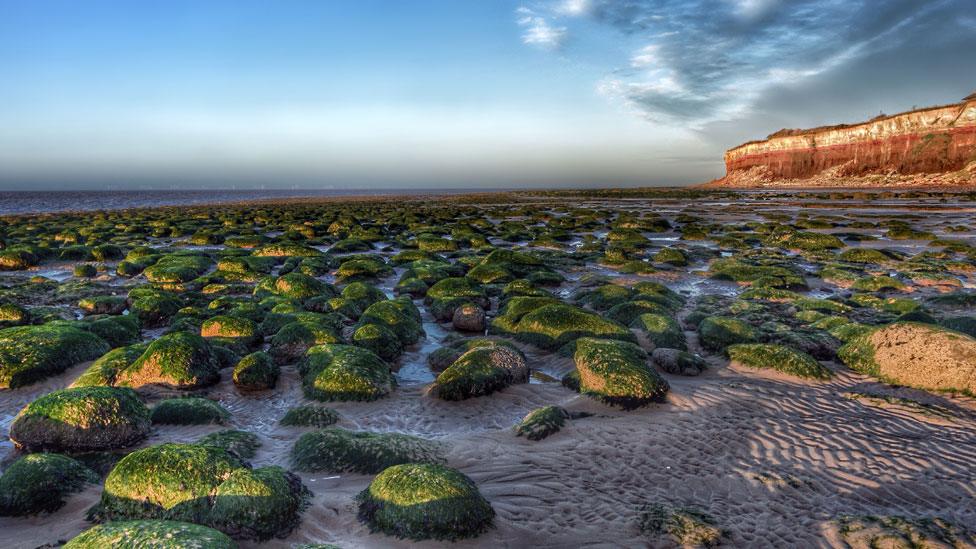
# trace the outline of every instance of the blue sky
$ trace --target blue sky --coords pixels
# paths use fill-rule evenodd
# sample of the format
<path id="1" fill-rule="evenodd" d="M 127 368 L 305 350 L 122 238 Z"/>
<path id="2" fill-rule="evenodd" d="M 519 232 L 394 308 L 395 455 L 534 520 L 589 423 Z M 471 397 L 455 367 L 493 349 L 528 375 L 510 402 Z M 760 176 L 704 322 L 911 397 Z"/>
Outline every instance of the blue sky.
<path id="1" fill-rule="evenodd" d="M 0 188 L 213 187 L 331 187 L 335 188 L 584 186 L 683 184 L 721 176 L 723 149 L 780 129 L 854 120 L 928 104 L 954 102 L 976 88 L 976 15 L 969 0 L 793 0 L 777 0 L 297 1 L 0 1 Z"/>

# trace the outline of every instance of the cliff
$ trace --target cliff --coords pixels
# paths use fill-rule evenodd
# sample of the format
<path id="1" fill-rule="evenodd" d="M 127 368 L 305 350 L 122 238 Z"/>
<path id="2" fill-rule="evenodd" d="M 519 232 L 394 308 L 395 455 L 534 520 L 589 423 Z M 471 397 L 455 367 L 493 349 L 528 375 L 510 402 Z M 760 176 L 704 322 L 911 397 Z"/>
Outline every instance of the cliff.
<path id="1" fill-rule="evenodd" d="M 746 143 L 725 152 L 727 176 L 712 184 L 723 186 L 748 186 L 752 179 L 760 186 L 767 186 L 777 181 L 800 185 L 806 179 L 811 186 L 818 186 L 828 180 L 868 178 L 865 181 L 877 181 L 880 174 L 894 180 L 918 181 L 922 183 L 940 174 L 960 174 L 949 184 L 976 184 L 973 167 L 976 160 L 976 93 L 956 104 L 926 108 L 890 116 L 881 116 L 863 123 L 823 127 L 805 130 L 782 130 L 771 135 L 765 140 Z M 944 178 L 935 177 L 942 185 Z"/>

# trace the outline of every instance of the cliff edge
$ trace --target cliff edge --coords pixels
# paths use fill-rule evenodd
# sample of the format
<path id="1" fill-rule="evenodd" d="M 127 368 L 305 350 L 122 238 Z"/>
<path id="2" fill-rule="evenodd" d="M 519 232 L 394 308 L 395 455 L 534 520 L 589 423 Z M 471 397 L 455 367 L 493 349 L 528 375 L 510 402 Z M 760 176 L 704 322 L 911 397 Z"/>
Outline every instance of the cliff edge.
<path id="1" fill-rule="evenodd" d="M 781 129 L 764 140 L 745 143 L 727 151 L 725 155 L 726 176 L 706 185 L 725 187 L 806 187 L 971 186 L 976 186 L 976 92 L 956 104 L 925 108 L 889 116 L 883 115 L 862 123 L 831 126 L 802 130 Z"/>

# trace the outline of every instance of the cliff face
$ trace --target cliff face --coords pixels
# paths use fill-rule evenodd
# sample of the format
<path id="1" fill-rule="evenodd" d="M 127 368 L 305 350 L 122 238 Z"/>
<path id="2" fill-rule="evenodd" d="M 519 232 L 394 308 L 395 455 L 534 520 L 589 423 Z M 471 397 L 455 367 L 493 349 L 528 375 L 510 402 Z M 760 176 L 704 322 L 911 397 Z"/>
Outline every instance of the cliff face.
<path id="1" fill-rule="evenodd" d="M 976 93 L 959 104 L 918 110 L 875 119 L 864 123 L 803 130 L 783 130 L 762 141 L 750 142 L 729 150 L 725 155 L 727 179 L 747 170 L 762 171 L 765 177 L 775 179 L 807 179 L 835 167 L 841 172 L 835 175 L 851 177 L 874 173 L 896 172 L 900 174 L 941 173 L 963 170 L 976 159 Z"/>

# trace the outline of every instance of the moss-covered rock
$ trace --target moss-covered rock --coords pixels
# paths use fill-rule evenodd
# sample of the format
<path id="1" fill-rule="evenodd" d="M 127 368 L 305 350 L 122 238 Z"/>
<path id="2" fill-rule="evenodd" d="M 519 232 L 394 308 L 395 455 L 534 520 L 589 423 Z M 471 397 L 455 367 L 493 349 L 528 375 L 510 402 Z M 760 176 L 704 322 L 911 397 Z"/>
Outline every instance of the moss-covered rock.
<path id="1" fill-rule="evenodd" d="M 10 430 L 10 439 L 18 446 L 30 451 L 45 450 L 75 452 L 106 450 L 126 447 L 146 437 L 150 427 L 150 412 L 131 389 L 104 387 L 80 387 L 54 391 L 37 399 L 21 410 L 12 423 Z"/>
<path id="2" fill-rule="evenodd" d="M 292 464 L 296 470 L 306 472 L 355 472 L 367 474 L 375 474 L 390 466 L 408 463 L 436 463 L 442 461 L 439 444 L 417 437 L 403 434 L 356 432 L 335 428 L 330 428 L 303 434 L 296 442 L 291 453 Z"/>
<path id="3" fill-rule="evenodd" d="M 768 344 L 738 344 L 727 347 L 726 351 L 732 362 L 752 368 L 765 369 L 773 369 L 791 375 L 803 378 L 826 380 L 832 376 L 832 372 L 808 354 L 784 345 Z"/>
<path id="4" fill-rule="evenodd" d="M 30 384 L 60 373 L 74 364 L 95 359 L 109 351 L 109 344 L 93 333 L 69 326 L 53 324 L 49 325 L 12 327 L 0 330 L 0 388 L 15 388 Z"/>
<path id="5" fill-rule="evenodd" d="M 277 466 L 270 466 L 256 469 L 239 468 L 235 470 L 217 486 L 208 524 L 236 538 L 264 540 L 274 537 L 284 537 L 300 523 L 300 513 L 309 495 L 297 476 Z"/>
<path id="6" fill-rule="evenodd" d="M 140 449 L 122 458 L 107 476 L 100 503 L 91 512 L 92 517 L 100 520 L 143 519 L 180 520 L 210 526 L 236 537 L 259 540 L 287 534 L 297 523 L 307 493 L 297 477 L 277 467 L 249 469 L 236 457 L 220 447 L 206 444 L 178 444 L 168 443 Z"/>
<path id="7" fill-rule="evenodd" d="M 101 356 L 72 383 L 71 387 L 104 386 L 114 385 L 118 373 L 129 366 L 143 354 L 148 347 L 148 343 L 141 343 L 114 349 Z"/>
<path id="8" fill-rule="evenodd" d="M 750 343 L 758 341 L 758 334 L 752 326 L 738 319 L 727 317 L 706 317 L 699 325 L 699 334 L 701 343 L 704 348 L 711 351 L 720 352 L 730 345 L 742 343 Z"/>
<path id="9" fill-rule="evenodd" d="M 685 335 L 680 326 L 672 317 L 663 314 L 653 313 L 643 313 L 629 325 L 633 328 L 642 330 L 650 342 L 657 348 L 665 348 L 687 350 L 687 344 Z"/>
<path id="10" fill-rule="evenodd" d="M 366 349 L 350 345 L 328 344 L 313 347 L 309 350 L 305 359 L 300 366 L 300 371 L 306 396 L 317 400 L 332 401 L 356 400 L 363 401 L 374 400 L 385 396 L 391 392 L 396 383 L 388 364 L 374 353 Z"/>
<path id="11" fill-rule="evenodd" d="M 519 424 L 515 426 L 515 432 L 517 436 L 525 436 L 530 440 L 536 441 L 541 440 L 557 432 L 564 426 L 565 422 L 569 417 L 569 413 L 561 407 L 551 405 L 536 409 L 529 413 Z"/>
<path id="12" fill-rule="evenodd" d="M 328 407 L 317 405 L 301 405 L 296 407 L 289 409 L 280 421 L 280 425 L 287 426 L 318 427 L 321 428 L 328 427 L 338 422 L 340 418 L 339 413 Z"/>
<path id="13" fill-rule="evenodd" d="M 88 314 L 105 314 L 116 315 L 120 314 L 126 309 L 127 305 L 126 298 L 119 296 L 95 296 L 81 299 L 78 303 L 78 307 Z"/>
<path id="14" fill-rule="evenodd" d="M 253 433 L 240 430 L 227 429 L 209 434 L 197 440 L 196 444 L 214 446 L 225 450 L 243 459 L 252 459 L 261 445 L 260 439 Z"/>
<path id="15" fill-rule="evenodd" d="M 163 400 L 152 409 L 151 420 L 155 424 L 190 425 L 213 424 L 223 424 L 230 416 L 229 412 L 216 402 L 205 398 L 195 397 L 182 397 Z"/>
<path id="16" fill-rule="evenodd" d="M 854 549 L 901 548 L 959 548 L 976 546 L 976 533 L 937 517 L 931 518 L 910 518 L 895 516 L 843 516 L 835 521 L 840 535 L 847 547 Z"/>
<path id="17" fill-rule="evenodd" d="M 23 456 L 8 467 L 0 478 L 0 516 L 21 516 L 44 512 L 52 512 L 63 506 L 66 496 L 81 489 L 88 483 L 97 483 L 99 479 L 95 473 L 74 459 L 58 454 L 37 453 Z"/>
<path id="18" fill-rule="evenodd" d="M 519 351 L 508 346 L 491 344 L 472 348 L 461 355 L 446 369 L 437 376 L 434 386 L 433 394 L 445 400 L 458 400 L 487 395 L 504 388 L 513 383 L 524 383 L 528 381 L 529 371 L 524 355 Z"/>
<path id="19" fill-rule="evenodd" d="M 200 336 L 184 332 L 174 332 L 163 336 L 153 341 L 146 349 L 144 353 L 129 366 L 117 374 L 115 383 L 122 386 L 137 387 L 156 385 L 178 389 L 190 389 L 210 385 L 218 381 L 220 365 L 218 358 L 208 342 Z"/>
<path id="20" fill-rule="evenodd" d="M 838 352 L 839 358 L 853 370 L 876 377 L 886 382 L 929 390 L 958 391 L 976 395 L 976 339 L 964 334 L 929 324 L 909 322 L 898 322 L 860 333 L 849 340 Z"/>
<path id="21" fill-rule="evenodd" d="M 200 335 L 206 338 L 216 337 L 225 338 L 231 338 L 240 341 L 246 345 L 253 345 L 260 342 L 261 337 L 259 331 L 258 326 L 254 321 L 247 318 L 225 315 L 219 315 L 206 320 L 201 326 Z"/>
<path id="22" fill-rule="evenodd" d="M 664 504 L 650 504 L 642 506 L 639 510 L 639 520 L 638 529 L 644 534 L 654 538 L 669 537 L 671 542 L 683 547 L 712 547 L 720 545 L 722 540 L 726 535 L 724 531 L 715 525 L 714 519 L 705 513 L 695 508 L 685 507 L 676 507 Z"/>
<path id="23" fill-rule="evenodd" d="M 410 299 L 405 297 L 400 297 L 395 299 L 380 301 L 371 305 L 364 311 L 359 320 L 361 325 L 372 323 L 386 327 L 398 337 L 403 345 L 410 345 L 417 342 L 424 334 L 420 312 Z"/>
<path id="24" fill-rule="evenodd" d="M 697 355 L 681 350 L 672 348 L 655 348 L 652 352 L 652 359 L 656 365 L 668 373 L 687 376 L 697 376 L 706 370 L 708 366 L 707 362 L 702 358 Z"/>
<path id="25" fill-rule="evenodd" d="M 186 522 L 159 520 L 133 520 L 131 521 L 114 521 L 92 527 L 67 542 L 63 547 L 67 549 L 96 549 L 130 547 L 135 548 L 183 549 L 236 549 L 237 545 L 230 537 L 220 531 L 196 524 Z"/>
<path id="26" fill-rule="evenodd" d="M 655 401 L 663 401 L 669 388 L 668 383 L 647 364 L 648 358 L 645 352 L 636 345 L 628 342 L 591 338 L 582 338 L 577 341 L 574 359 L 579 378 L 579 392 L 592 396 L 610 405 L 619 405 L 626 409 L 631 409 Z"/>
<path id="27" fill-rule="evenodd" d="M 545 349 L 557 349 L 582 337 L 596 337 L 635 342 L 634 335 L 623 325 L 579 308 L 563 304 L 549 304 L 536 309 L 526 314 L 519 320 L 515 330 L 515 338 Z"/>
<path id="28" fill-rule="evenodd" d="M 333 286 L 305 274 L 292 272 L 281 276 L 268 282 L 267 286 L 259 285 L 254 291 L 259 294 L 261 289 L 266 289 L 275 295 L 291 299 L 302 301 L 318 296 L 335 297 L 338 293 Z"/>
<path id="29" fill-rule="evenodd" d="M 369 323 L 360 325 L 353 334 L 351 340 L 352 344 L 369 350 L 373 352 L 381 358 L 388 361 L 392 361 L 399 357 L 403 350 L 403 346 L 398 337 L 391 331 L 383 325 Z"/>
<path id="30" fill-rule="evenodd" d="M 268 352 L 277 364 L 287 364 L 297 361 L 303 357 L 307 351 L 316 345 L 335 343 L 341 343 L 341 338 L 334 325 L 326 322 L 304 321 L 296 321 L 288 323 L 281 327 L 271 339 Z"/>
<path id="31" fill-rule="evenodd" d="M 241 391 L 254 391 L 270 389 L 274 388 L 281 370 L 268 354 L 263 352 L 256 352 L 245 356 L 236 365 L 233 372 L 233 382 Z"/>
<path id="32" fill-rule="evenodd" d="M 379 531 L 397 537 L 418 540 L 428 539 L 453 540 L 477 536 L 491 527 L 495 513 L 491 506 L 480 493 L 472 480 L 458 471 L 440 465 L 430 464 L 405 464 L 391 467 L 380 473 L 358 497 L 360 518 L 374 531 Z"/>

